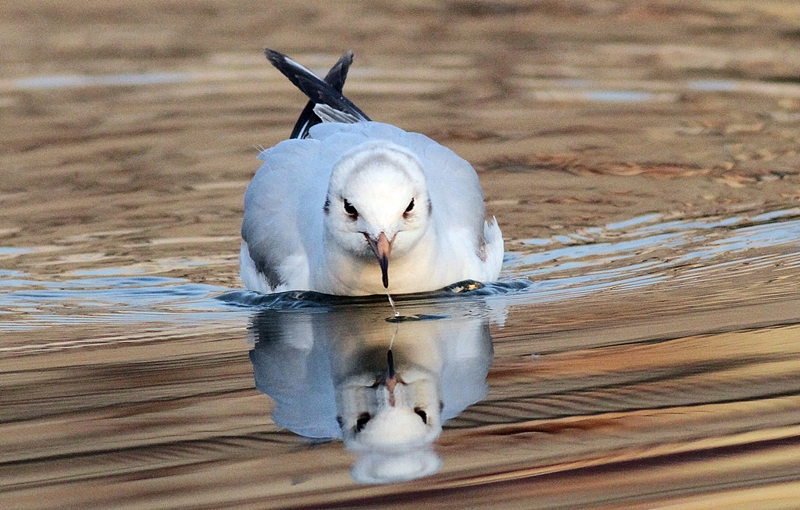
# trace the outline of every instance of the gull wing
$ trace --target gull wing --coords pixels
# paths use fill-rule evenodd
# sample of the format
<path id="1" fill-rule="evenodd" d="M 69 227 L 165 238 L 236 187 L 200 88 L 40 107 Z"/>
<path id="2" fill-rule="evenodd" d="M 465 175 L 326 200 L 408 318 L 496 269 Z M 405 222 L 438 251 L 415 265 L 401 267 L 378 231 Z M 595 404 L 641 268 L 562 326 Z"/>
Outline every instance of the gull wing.
<path id="1" fill-rule="evenodd" d="M 371 120 L 363 112 L 341 93 L 348 70 L 353 58 L 352 52 L 345 53 L 329 72 L 324 80 L 320 78 L 303 66 L 281 53 L 270 49 L 265 49 L 265 54 L 270 63 L 284 75 L 309 98 L 309 102 L 304 109 L 293 130 L 291 138 L 306 138 L 309 128 L 323 120 L 314 111 L 316 105 L 325 105 L 336 111 L 343 113 L 359 122 Z"/>
<path id="2" fill-rule="evenodd" d="M 314 109 L 320 105 L 310 100 L 306 105 L 299 117 L 292 131 L 290 138 L 306 138 L 311 127 L 326 120 L 319 115 Z M 342 55 L 335 65 L 331 68 L 323 80 L 337 91 L 342 92 L 349 68 L 353 61 L 353 51 L 348 51 Z"/>

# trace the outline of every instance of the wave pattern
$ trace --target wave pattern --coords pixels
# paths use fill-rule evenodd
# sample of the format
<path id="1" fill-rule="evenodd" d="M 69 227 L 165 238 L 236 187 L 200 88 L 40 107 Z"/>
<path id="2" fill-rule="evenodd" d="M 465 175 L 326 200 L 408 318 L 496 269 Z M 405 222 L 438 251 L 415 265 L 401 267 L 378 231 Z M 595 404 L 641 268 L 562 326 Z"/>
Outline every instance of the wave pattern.
<path id="1" fill-rule="evenodd" d="M 448 0 L 444 2 L 317 2 L 92 2 L 1 2 L 0 146 L 0 509 L 310 509 L 315 508 L 796 509 L 800 500 L 800 184 L 797 128 L 800 123 L 800 13 L 794 1 L 749 2 Z M 295 90 L 252 49 L 268 33 L 272 44 L 306 48 L 297 58 L 324 72 L 344 49 L 320 45 L 350 41 L 370 49 L 358 55 L 346 91 L 383 120 L 426 133 L 475 164 L 484 187 L 488 210 L 499 219 L 508 242 L 503 275 L 497 284 L 460 283 L 440 292 L 397 298 L 406 321 L 389 322 L 385 297 L 345 300 L 301 292 L 262 297 L 238 290 L 237 261 L 242 196 L 255 166 L 256 144 L 283 140 L 301 107 Z M 270 418 L 277 405 L 255 388 L 248 323 L 260 312 L 270 327 L 283 324 L 294 361 L 310 350 L 309 332 L 332 324 L 295 318 L 347 309 L 380 325 L 340 313 L 337 331 L 359 338 L 375 332 L 388 343 L 426 329 L 493 337 L 480 364 L 458 365 L 448 379 L 467 388 L 488 365 L 488 395 L 448 422 L 434 445 L 442 468 L 433 476 L 402 484 L 364 487 L 351 479 L 354 456 L 339 442 L 310 441 L 282 429 Z M 463 342 L 452 342 L 448 354 L 475 360 Z"/>
<path id="2" fill-rule="evenodd" d="M 578 246 L 549 247 L 543 242 L 531 243 L 536 252 L 511 254 L 504 282 L 484 286 L 467 281 L 437 293 L 399 298 L 400 309 L 444 318 L 443 313 L 487 314 L 493 323 L 495 362 L 488 375 L 489 395 L 447 423 L 437 447 L 445 462 L 442 471 L 396 501 L 398 508 L 435 500 L 442 508 L 455 501 L 485 502 L 488 508 L 513 489 L 512 501 L 524 501 L 534 491 L 544 507 L 581 501 L 557 487 L 590 482 L 609 505 L 628 501 L 704 501 L 703 495 L 723 490 L 745 501 L 796 493 L 800 454 L 800 293 L 798 220 L 794 209 L 757 217 L 660 223 L 653 216 L 588 232 Z M 0 502 L 13 502 L 16 508 L 34 507 L 44 497 L 80 503 L 82 508 L 136 508 L 144 495 L 188 509 L 217 504 L 264 508 L 369 507 L 384 504 L 376 489 L 346 483 L 352 459 L 338 442 L 310 442 L 278 428 L 268 416 L 273 404 L 253 388 L 245 319 L 259 310 L 292 311 L 355 307 L 379 316 L 386 303 L 380 298 L 345 300 L 305 293 L 289 293 L 268 297 L 187 283 L 181 279 L 90 277 L 55 283 L 27 280 L 20 273 L 5 273 L 5 337 L 0 347 L 0 487 Z M 92 302 L 114 304 L 115 312 L 93 311 Z M 697 469 L 710 469 L 711 477 L 690 476 Z M 655 256 L 667 240 L 670 257 Z M 158 479 L 161 489 L 153 493 L 152 479 Z M 613 235 L 621 240 L 610 243 L 600 239 Z M 76 316 L 53 311 L 68 307 Z"/>

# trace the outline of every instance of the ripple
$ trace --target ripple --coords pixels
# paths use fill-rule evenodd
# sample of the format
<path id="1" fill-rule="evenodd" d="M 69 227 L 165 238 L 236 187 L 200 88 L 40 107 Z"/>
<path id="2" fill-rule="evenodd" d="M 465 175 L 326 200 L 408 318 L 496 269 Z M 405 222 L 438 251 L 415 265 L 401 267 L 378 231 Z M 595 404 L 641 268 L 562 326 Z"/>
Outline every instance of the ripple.
<path id="1" fill-rule="evenodd" d="M 192 283 L 184 279 L 152 276 L 103 277 L 74 279 L 61 282 L 35 280 L 18 271 L 5 271 L 0 274 L 0 305 L 8 314 L 16 317 L 15 321 L 0 321 L 0 330 L 14 331 L 41 327 L 47 324 L 119 323 L 145 322 L 149 321 L 170 322 L 209 320 L 225 317 L 226 307 L 213 297 L 229 289 L 208 285 Z"/>
<path id="2" fill-rule="evenodd" d="M 64 75 L 42 76 L 20 79 L 13 81 L 15 88 L 26 90 L 57 89 L 97 86 L 133 86 L 159 84 L 181 83 L 194 80 L 194 75 L 189 73 L 133 73 L 102 75 Z"/>
<path id="3" fill-rule="evenodd" d="M 718 278 L 721 271 L 745 273 L 770 264 L 782 263 L 788 269 L 800 265 L 800 207 L 757 214 L 661 221 L 662 215 L 651 214 L 546 239 L 523 240 L 524 251 L 506 253 L 502 281 L 486 284 L 470 281 L 459 282 L 438 291 L 396 296 L 397 302 L 430 308 L 419 313 L 436 314 L 436 305 L 450 299 L 493 299 L 513 296 L 516 303 L 569 299 L 606 290 L 625 291 L 645 288 L 666 281 L 691 282 L 701 278 Z M 344 297 L 297 291 L 266 295 L 191 282 L 185 279 L 140 274 L 127 268 L 111 268 L 71 271 L 73 278 L 63 281 L 43 281 L 19 271 L 0 270 L 0 308 L 17 320 L 0 322 L 0 330 L 17 330 L 55 323 L 63 323 L 221 320 L 230 311 L 239 308 L 265 308 L 281 310 L 316 309 L 323 311 L 336 306 L 386 306 L 386 296 Z"/>
<path id="4" fill-rule="evenodd" d="M 16 255 L 30 253 L 34 250 L 32 250 L 27 248 L 9 247 L 0 247 L 0 256 L 5 255 Z"/>
<path id="5" fill-rule="evenodd" d="M 265 294 L 244 290 L 238 290 L 219 295 L 216 299 L 230 305 L 242 307 L 254 307 L 281 310 L 316 308 L 323 309 L 334 306 L 362 306 L 385 305 L 387 301 L 386 295 L 354 296 L 338 296 L 309 291 L 291 291 L 273 294 Z M 500 282 L 484 283 L 468 280 L 453 284 L 436 291 L 392 296 L 394 301 L 400 303 L 409 303 L 430 304 L 449 298 L 482 297 L 497 296 L 525 291 L 534 285 L 528 280 L 514 279 Z"/>
<path id="6" fill-rule="evenodd" d="M 507 253 L 503 272 L 537 281 L 531 290 L 537 300 L 562 299 L 610 288 L 627 290 L 652 285 L 667 279 L 681 279 L 691 268 L 684 266 L 702 264 L 701 270 L 719 269 L 732 264 L 753 262 L 757 250 L 789 249 L 789 254 L 775 253 L 765 256 L 770 263 L 781 260 L 791 264 L 800 254 L 794 247 L 800 246 L 800 209 L 794 208 L 758 214 L 750 217 L 740 216 L 661 221 L 662 216 L 653 214 L 607 225 L 603 228 L 592 228 L 568 235 L 560 235 L 547 239 L 523 240 L 522 244 L 531 248 L 552 247 L 541 251 Z"/>

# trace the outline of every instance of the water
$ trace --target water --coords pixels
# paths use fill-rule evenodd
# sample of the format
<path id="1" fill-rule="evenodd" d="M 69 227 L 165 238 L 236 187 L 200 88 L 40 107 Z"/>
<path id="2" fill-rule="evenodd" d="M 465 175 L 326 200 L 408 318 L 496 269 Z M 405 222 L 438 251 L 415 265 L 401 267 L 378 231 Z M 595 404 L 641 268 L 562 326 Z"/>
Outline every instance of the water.
<path id="1" fill-rule="evenodd" d="M 489 5 L 479 2 L 399 3 L 388 13 L 357 5 L 316 11 L 278 2 L 255 9 L 242 2 L 212 8 L 145 2 L 122 9 L 71 7 L 3 7 L 1 34 L 10 34 L 0 89 L 2 163 L 0 189 L 0 508 L 34 508 L 796 508 L 800 495 L 800 193 L 797 145 L 797 10 L 782 1 L 741 8 L 702 1 L 691 9 L 655 1 L 645 6 L 627 2 Z M 479 171 L 490 213 L 500 220 L 508 251 L 499 283 L 462 282 L 436 293 L 394 297 L 401 317 L 395 320 L 386 297 L 343 299 L 305 292 L 263 296 L 242 291 L 236 274 L 242 193 L 257 164 L 258 149 L 285 138 L 304 102 L 259 54 L 265 41 L 323 71 L 343 49 L 354 48 L 357 58 L 345 89 L 369 116 L 428 134 L 470 160 Z M 391 372 L 397 377 L 402 411 L 387 418 L 380 412 Z"/>
<path id="2" fill-rule="evenodd" d="M 61 282 L 37 280 L 19 270 L 2 273 L 3 389 L 5 484 L 17 493 L 65 483 L 78 484 L 100 479 L 115 485 L 111 472 L 126 473 L 191 466 L 205 477 L 250 462 L 269 469 L 258 478 L 256 493 L 292 495 L 296 485 L 330 483 L 342 472 L 360 483 L 386 483 L 439 473 L 437 481 L 458 494 L 467 465 L 475 482 L 500 491 L 495 472 L 512 482 L 556 472 L 578 476 L 599 469 L 624 470 L 675 469 L 683 463 L 710 462 L 742 485 L 793 479 L 797 457 L 772 462 L 772 448 L 795 449 L 800 368 L 797 268 L 800 264 L 799 210 L 787 209 L 768 213 L 665 222 L 652 215 L 541 240 L 524 240 L 525 251 L 509 252 L 501 282 L 484 286 L 461 284 L 439 293 L 397 298 L 401 315 L 419 320 L 395 322 L 385 298 L 332 298 L 307 292 L 265 296 L 167 277 L 125 275 L 123 269 L 84 270 Z M 401 436 L 397 444 L 367 447 L 351 436 L 343 448 L 337 415 L 359 416 L 358 404 L 385 367 L 385 352 L 392 344 L 399 374 L 414 382 L 411 408 L 427 410 L 427 440 Z M 737 471 L 731 459 L 766 464 L 764 474 Z M 677 478 L 687 492 L 698 489 L 690 477 Z M 759 293 L 737 294 L 744 280 Z M 658 250 L 669 252 L 670 257 L 653 257 Z"/>

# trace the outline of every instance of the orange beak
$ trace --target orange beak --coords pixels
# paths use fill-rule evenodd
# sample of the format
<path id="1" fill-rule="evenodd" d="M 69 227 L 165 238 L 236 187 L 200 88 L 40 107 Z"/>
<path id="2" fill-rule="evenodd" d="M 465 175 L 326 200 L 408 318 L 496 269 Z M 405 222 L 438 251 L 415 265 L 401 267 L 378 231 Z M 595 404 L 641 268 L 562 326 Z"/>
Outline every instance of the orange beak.
<path id="1" fill-rule="evenodd" d="M 368 241 L 379 262 L 382 273 L 382 281 L 384 288 L 388 288 L 388 269 L 389 257 L 391 253 L 391 244 L 384 232 L 381 232 L 376 241 L 369 237 L 368 236 Z"/>

